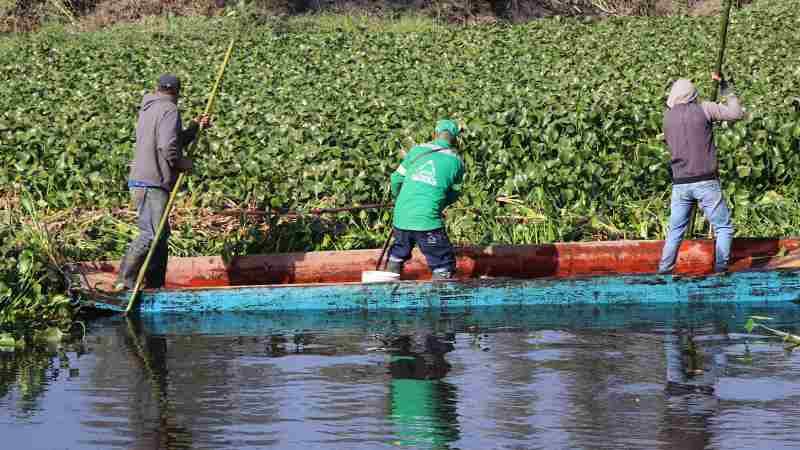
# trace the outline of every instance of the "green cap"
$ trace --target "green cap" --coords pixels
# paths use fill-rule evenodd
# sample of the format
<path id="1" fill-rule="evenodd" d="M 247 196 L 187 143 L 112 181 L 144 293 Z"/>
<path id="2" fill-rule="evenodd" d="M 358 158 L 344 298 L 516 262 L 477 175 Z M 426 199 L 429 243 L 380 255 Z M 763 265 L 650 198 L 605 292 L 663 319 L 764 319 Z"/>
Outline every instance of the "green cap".
<path id="1" fill-rule="evenodd" d="M 435 128 L 435 132 L 438 133 L 446 132 L 450 134 L 454 138 L 458 137 L 460 130 L 458 125 L 455 121 L 447 119 L 443 119 L 438 121 Z"/>

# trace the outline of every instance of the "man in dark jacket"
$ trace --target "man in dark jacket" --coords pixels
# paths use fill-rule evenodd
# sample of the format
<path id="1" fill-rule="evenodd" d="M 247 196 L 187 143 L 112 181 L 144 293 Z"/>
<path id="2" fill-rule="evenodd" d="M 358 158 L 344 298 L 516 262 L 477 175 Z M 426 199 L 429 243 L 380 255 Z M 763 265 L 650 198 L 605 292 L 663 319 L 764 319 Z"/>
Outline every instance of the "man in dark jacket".
<path id="1" fill-rule="evenodd" d="M 723 197 L 719 180 L 716 150 L 713 137 L 713 121 L 733 121 L 741 119 L 744 113 L 729 84 L 716 73 L 711 78 L 720 82 L 721 95 L 727 98 L 727 104 L 697 101 L 698 92 L 690 80 L 680 79 L 673 84 L 667 103 L 668 108 L 664 116 L 664 129 L 665 139 L 670 150 L 673 182 L 669 231 L 659 265 L 659 273 L 671 273 L 674 268 L 678 251 L 688 224 L 692 206 L 697 200 L 716 233 L 716 245 L 714 267 L 715 272 L 725 272 L 728 267 L 732 239 L 734 231 L 731 223 L 730 212 Z"/>
<path id="2" fill-rule="evenodd" d="M 117 287 L 132 289 L 151 244 L 156 245 L 145 279 L 147 288 L 159 288 L 164 285 L 167 265 L 169 228 L 168 221 L 158 242 L 153 244 L 156 231 L 179 172 L 191 170 L 193 161 L 183 156 L 183 149 L 195 138 L 199 127 L 208 128 L 209 118 L 204 116 L 194 119 L 188 128 L 184 131 L 177 105 L 180 94 L 180 82 L 176 76 L 166 74 L 159 77 L 157 89 L 154 93 L 145 94 L 140 108 L 136 133 L 136 143 L 134 159 L 131 165 L 128 185 L 137 210 L 139 235 L 129 246 L 121 262 Z"/>

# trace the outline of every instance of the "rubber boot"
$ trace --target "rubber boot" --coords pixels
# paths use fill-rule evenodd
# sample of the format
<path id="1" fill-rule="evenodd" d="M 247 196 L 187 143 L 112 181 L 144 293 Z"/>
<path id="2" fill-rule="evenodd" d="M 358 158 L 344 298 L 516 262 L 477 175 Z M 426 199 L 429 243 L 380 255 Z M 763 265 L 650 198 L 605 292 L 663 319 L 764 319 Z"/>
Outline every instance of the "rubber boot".
<path id="1" fill-rule="evenodd" d="M 386 270 L 386 271 L 394 273 L 401 275 L 402 273 L 404 263 L 400 261 L 395 261 L 390 259 L 387 263 Z"/>
<path id="2" fill-rule="evenodd" d="M 131 243 L 122 259 L 118 279 L 124 284 L 124 288 L 131 289 L 134 287 L 140 269 L 143 264 L 149 249 L 149 240 L 137 238 Z"/>

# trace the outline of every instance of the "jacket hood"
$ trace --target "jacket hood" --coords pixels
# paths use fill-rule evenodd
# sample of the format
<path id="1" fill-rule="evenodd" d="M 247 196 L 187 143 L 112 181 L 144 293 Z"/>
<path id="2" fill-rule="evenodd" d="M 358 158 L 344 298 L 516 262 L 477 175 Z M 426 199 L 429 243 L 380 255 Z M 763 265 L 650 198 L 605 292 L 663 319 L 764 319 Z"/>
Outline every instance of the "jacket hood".
<path id="1" fill-rule="evenodd" d="M 667 105 L 670 109 L 676 105 L 692 103 L 698 97 L 698 91 L 691 81 L 687 79 L 678 79 L 672 86 L 667 102 Z"/>
<path id="2" fill-rule="evenodd" d="M 158 93 L 146 93 L 143 98 L 141 108 L 143 110 L 147 110 L 155 104 L 166 101 L 170 103 L 175 104 L 175 96 L 156 94 Z"/>

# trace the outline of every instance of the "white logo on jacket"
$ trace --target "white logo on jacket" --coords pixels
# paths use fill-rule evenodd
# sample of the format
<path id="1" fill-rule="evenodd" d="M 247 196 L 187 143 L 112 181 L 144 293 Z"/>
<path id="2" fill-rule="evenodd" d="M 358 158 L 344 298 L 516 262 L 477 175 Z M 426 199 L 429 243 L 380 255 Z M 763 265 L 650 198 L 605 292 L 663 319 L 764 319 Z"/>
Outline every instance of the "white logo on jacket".
<path id="1" fill-rule="evenodd" d="M 428 161 L 418 170 L 411 176 L 412 180 L 421 182 L 433 186 L 437 186 L 436 177 L 436 170 L 433 161 Z"/>

